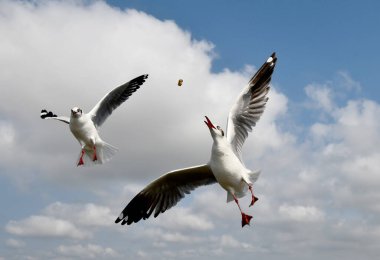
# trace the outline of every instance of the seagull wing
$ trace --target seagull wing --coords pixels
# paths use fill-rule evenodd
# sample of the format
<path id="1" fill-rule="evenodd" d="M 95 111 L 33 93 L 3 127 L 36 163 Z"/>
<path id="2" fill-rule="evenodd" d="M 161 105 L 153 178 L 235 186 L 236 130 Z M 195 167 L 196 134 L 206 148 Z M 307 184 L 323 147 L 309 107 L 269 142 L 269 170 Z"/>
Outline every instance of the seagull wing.
<path id="1" fill-rule="evenodd" d="M 56 115 L 51 111 L 48 112 L 46 109 L 43 109 L 41 112 L 40 117 L 43 119 L 52 119 L 60 121 L 68 124 L 70 123 L 70 119 L 68 117 L 62 116 L 58 116 Z"/>
<path id="2" fill-rule="evenodd" d="M 217 182 L 211 170 L 207 164 L 173 171 L 163 175 L 148 185 L 134 197 L 124 209 L 115 221 L 116 224 L 122 221 L 121 225 L 136 223 L 142 219 L 148 219 L 153 212 L 156 218 L 159 214 L 164 212 L 177 204 L 185 195 L 190 193 L 194 189 L 200 186 L 205 185 L 212 184 Z"/>
<path id="3" fill-rule="evenodd" d="M 89 113 L 96 127 L 101 126 L 108 117 L 113 111 L 131 96 L 133 92 L 140 88 L 140 86 L 144 83 L 148 76 L 147 74 L 138 77 L 116 88 L 104 96 L 95 106 Z"/>
<path id="4" fill-rule="evenodd" d="M 235 154 L 243 164 L 242 155 L 242 147 L 249 133 L 260 118 L 265 108 L 266 103 L 268 99 L 267 95 L 270 89 L 269 85 L 275 66 L 277 58 L 274 52 L 255 74 L 248 83 L 247 87 L 240 94 L 236 102 L 231 109 L 228 117 L 227 126 L 227 140 L 230 142 Z"/>

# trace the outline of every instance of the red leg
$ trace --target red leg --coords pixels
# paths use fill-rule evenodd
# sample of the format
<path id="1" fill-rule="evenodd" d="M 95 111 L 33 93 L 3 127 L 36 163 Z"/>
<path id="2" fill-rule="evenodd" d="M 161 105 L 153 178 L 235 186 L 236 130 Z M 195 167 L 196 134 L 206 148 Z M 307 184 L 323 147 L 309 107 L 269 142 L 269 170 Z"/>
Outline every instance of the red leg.
<path id="1" fill-rule="evenodd" d="M 253 217 L 242 212 L 241 208 L 239 204 L 238 200 L 235 196 L 234 194 L 233 197 L 234 195 L 234 199 L 239 208 L 240 211 L 242 216 L 242 227 L 244 227 L 246 225 L 250 225 L 250 221 L 252 218 Z"/>
<path id="2" fill-rule="evenodd" d="M 94 146 L 94 152 L 93 161 L 96 161 L 97 159 L 96 146 Z"/>
<path id="3" fill-rule="evenodd" d="M 252 184 L 249 184 L 249 189 L 252 195 L 252 198 L 250 206 L 249 204 L 250 207 L 254 205 L 254 204 L 258 199 L 258 198 L 254 196 L 252 186 Z"/>
<path id="4" fill-rule="evenodd" d="M 83 156 L 85 152 L 85 151 L 86 150 L 82 149 L 80 159 L 79 157 L 79 161 L 77 165 L 78 166 L 80 166 L 84 164 L 83 157 Z"/>

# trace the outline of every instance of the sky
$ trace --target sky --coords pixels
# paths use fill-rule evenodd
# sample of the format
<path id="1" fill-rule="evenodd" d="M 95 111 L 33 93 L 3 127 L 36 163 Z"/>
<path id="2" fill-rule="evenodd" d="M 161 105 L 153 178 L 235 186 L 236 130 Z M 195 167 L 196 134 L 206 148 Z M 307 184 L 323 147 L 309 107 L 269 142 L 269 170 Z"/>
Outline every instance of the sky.
<path id="1" fill-rule="evenodd" d="M 380 239 L 380 125 L 379 56 L 380 36 L 377 32 L 380 22 L 378 1 L 93 1 L 16 1 L 0 0 L 0 201 L 2 209 L 0 216 L 0 259 L 230 259 L 234 257 L 265 259 L 378 259 Z M 205 114 L 216 124 L 224 128 L 229 110 L 249 79 L 273 51 L 277 52 L 278 60 L 266 109 L 262 117 L 244 144 L 243 156 L 246 166 L 253 170 L 260 169 L 262 174 L 254 186 L 256 196 L 260 198 L 253 208 L 248 208 L 250 196 L 241 200 L 241 205 L 253 218 L 250 227 L 241 228 L 240 212 L 234 203 L 226 203 L 226 193 L 219 185 L 212 185 L 196 189 L 173 208 L 157 217 L 128 226 L 114 225 L 115 218 L 137 192 L 157 177 L 172 170 L 207 163 L 210 157 L 212 139 L 203 121 Z M 118 153 L 110 162 L 92 167 L 75 167 L 80 147 L 64 123 L 39 119 L 40 110 L 45 108 L 59 115 L 69 115 L 71 107 L 78 106 L 87 112 L 109 91 L 141 74 L 150 74 L 144 85 L 113 113 L 99 130 L 102 139 L 119 148 Z M 183 81 L 182 88 L 176 85 L 181 77 Z"/>

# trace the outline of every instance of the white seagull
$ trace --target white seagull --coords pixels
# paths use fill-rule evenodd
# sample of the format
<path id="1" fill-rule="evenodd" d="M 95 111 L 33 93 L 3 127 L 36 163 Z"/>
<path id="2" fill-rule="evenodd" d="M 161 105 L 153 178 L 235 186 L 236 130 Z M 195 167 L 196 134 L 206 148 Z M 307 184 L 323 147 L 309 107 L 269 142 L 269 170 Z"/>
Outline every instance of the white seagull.
<path id="1" fill-rule="evenodd" d="M 113 111 L 125 101 L 144 83 L 148 76 L 147 74 L 138 77 L 116 88 L 104 96 L 93 108 L 89 113 L 85 114 L 81 108 L 75 107 L 71 109 L 71 114 L 70 118 L 63 116 L 57 116 L 52 112 L 45 109 L 42 110 L 40 115 L 42 119 L 54 119 L 68 124 L 72 133 L 81 145 L 81 149 L 77 163 L 77 166 L 86 165 L 101 164 L 111 159 L 112 156 L 116 153 L 117 149 L 111 145 L 103 141 L 100 137 L 97 130 L 112 113 Z"/>
<path id="2" fill-rule="evenodd" d="M 227 130 L 226 136 L 219 126 L 215 127 L 207 116 L 205 122 L 209 129 L 213 139 L 213 143 L 210 160 L 207 164 L 178 170 L 172 171 L 163 175 L 149 184 L 133 198 L 120 214 L 114 223 L 128 224 L 149 218 L 154 211 L 154 218 L 172 207 L 187 194 L 199 186 L 211 184 L 218 182 L 227 192 L 227 202 L 234 200 L 238 206 L 242 216 L 242 227 L 250 223 L 252 216 L 246 214 L 241 210 L 238 199 L 244 196 L 249 188 L 252 197 L 251 206 L 258 200 L 253 193 L 253 183 L 258 179 L 259 171 L 252 171 L 246 168 L 242 159 L 242 146 L 249 132 L 259 119 L 263 112 L 268 99 L 267 95 L 270 89 L 269 85 L 275 66 L 277 59 L 274 52 L 251 79 L 238 97 L 236 102 L 231 109 L 228 117 Z"/>

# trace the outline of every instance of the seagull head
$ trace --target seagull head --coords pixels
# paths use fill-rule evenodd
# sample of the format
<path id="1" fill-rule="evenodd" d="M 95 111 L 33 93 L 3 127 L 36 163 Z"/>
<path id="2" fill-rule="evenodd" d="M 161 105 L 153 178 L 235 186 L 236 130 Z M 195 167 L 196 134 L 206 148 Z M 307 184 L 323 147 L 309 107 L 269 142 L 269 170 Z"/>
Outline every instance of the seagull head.
<path id="1" fill-rule="evenodd" d="M 77 107 L 75 107 L 71 109 L 71 115 L 72 117 L 77 118 L 81 117 L 83 112 L 81 111 L 83 110 Z"/>
<path id="2" fill-rule="evenodd" d="M 207 116 L 205 116 L 206 120 L 207 121 L 204 121 L 205 123 L 208 127 L 213 138 L 214 140 L 217 137 L 224 137 L 224 132 L 220 126 L 217 126 L 215 127 Z"/>

